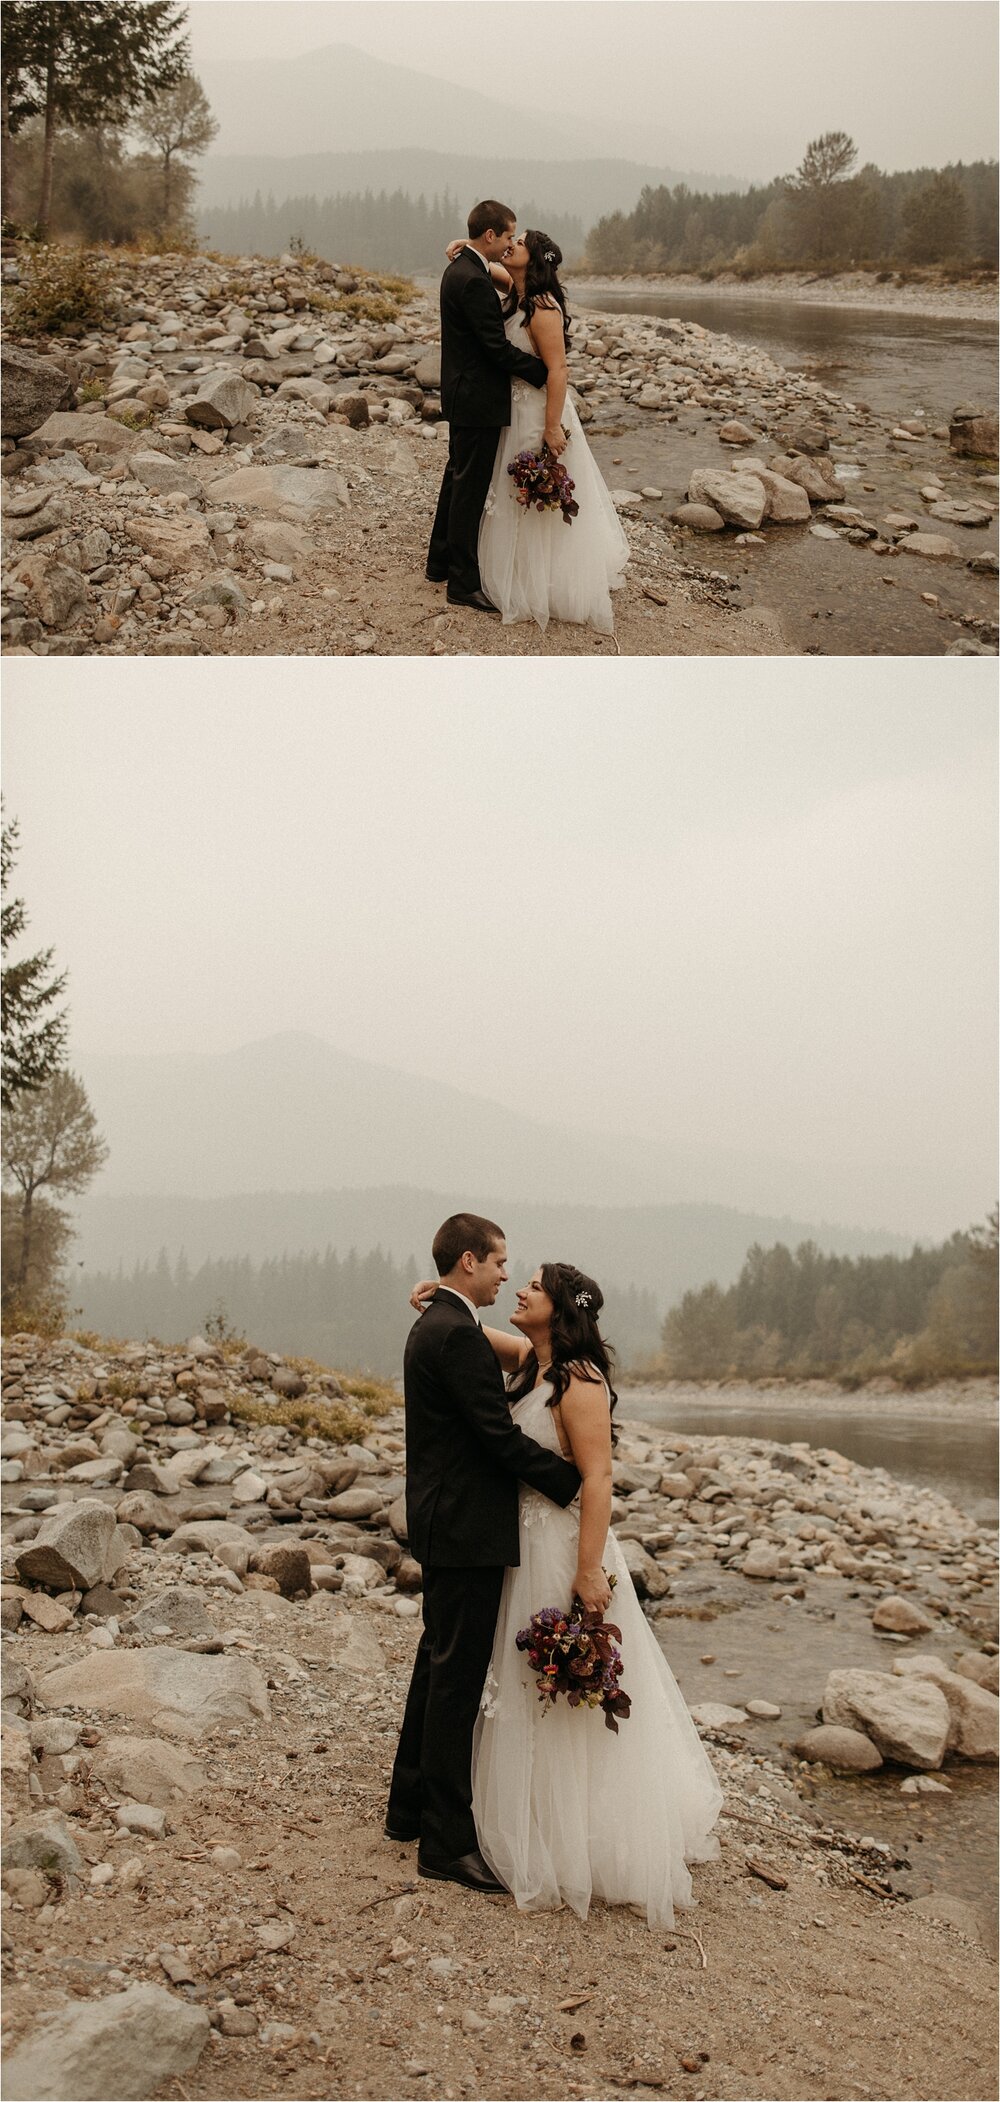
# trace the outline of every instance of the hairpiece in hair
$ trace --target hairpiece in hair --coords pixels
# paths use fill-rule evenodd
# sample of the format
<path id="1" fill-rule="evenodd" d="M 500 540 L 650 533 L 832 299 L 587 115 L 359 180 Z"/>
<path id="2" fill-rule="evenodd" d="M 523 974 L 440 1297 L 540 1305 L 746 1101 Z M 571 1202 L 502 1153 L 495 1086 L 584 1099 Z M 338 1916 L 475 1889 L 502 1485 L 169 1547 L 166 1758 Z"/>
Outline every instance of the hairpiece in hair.
<path id="1" fill-rule="evenodd" d="M 548 249 L 543 252 L 543 259 L 549 263 L 554 263 L 556 259 L 556 253 L 553 249 Z"/>
<path id="2" fill-rule="evenodd" d="M 590 1307 L 592 1295 L 587 1291 L 583 1291 L 575 1296 L 575 1305 L 579 1308 Z"/>

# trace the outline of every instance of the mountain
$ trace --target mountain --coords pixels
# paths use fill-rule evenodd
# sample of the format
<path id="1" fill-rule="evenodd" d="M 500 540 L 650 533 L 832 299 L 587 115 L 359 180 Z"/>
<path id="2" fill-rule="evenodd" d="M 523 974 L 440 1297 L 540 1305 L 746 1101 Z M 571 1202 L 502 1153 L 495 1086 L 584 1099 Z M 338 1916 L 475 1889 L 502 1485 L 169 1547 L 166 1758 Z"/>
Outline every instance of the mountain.
<path id="1" fill-rule="evenodd" d="M 77 1056 L 75 1061 L 110 1149 L 110 1160 L 97 1185 L 101 1194 L 134 1193 L 209 1198 L 268 1191 L 315 1191 L 388 1185 L 463 1192 L 463 1201 L 481 1210 L 483 1190 L 507 1201 L 607 1206 L 712 1202 L 756 1212 L 793 1212 L 801 1219 L 823 1219 L 823 1171 L 802 1162 L 701 1145 L 668 1144 L 650 1137 L 567 1129 L 541 1122 L 446 1084 L 349 1056 L 317 1036 L 286 1032 L 219 1054 Z"/>
<path id="2" fill-rule="evenodd" d="M 446 138 L 450 150 L 458 154 L 507 153 L 522 124 L 502 93 L 481 92 L 377 58 L 348 44 L 338 43 L 283 59 L 241 59 L 238 54 L 200 68 L 201 80 L 219 125 L 218 148 L 223 154 L 255 153 L 263 140 L 273 154 L 361 150 L 402 145 L 420 146 Z M 580 151 L 579 125 L 549 104 L 545 118 L 545 137 L 553 155 Z M 608 150 L 604 142 L 595 140 L 595 150 Z"/>
<path id="3" fill-rule="evenodd" d="M 460 211 L 455 230 L 462 232 L 468 207 L 479 197 L 496 195 L 515 209 L 522 224 L 547 223 L 545 214 L 579 217 L 586 231 L 601 217 L 619 210 L 632 212 L 644 187 L 673 187 L 683 181 L 700 190 L 731 190 L 745 187 L 732 178 L 725 179 L 617 158 L 563 158 L 547 160 L 511 156 L 509 134 L 502 151 L 494 153 L 480 140 L 472 152 L 437 150 L 395 142 L 391 146 L 300 152 L 279 157 L 273 151 L 207 156 L 199 166 L 198 215 L 210 225 L 212 212 L 253 199 L 256 192 L 279 203 L 290 198 L 315 197 L 320 199 L 366 192 L 401 192 L 413 198 L 453 197 Z M 579 156 L 579 139 L 572 141 Z"/>

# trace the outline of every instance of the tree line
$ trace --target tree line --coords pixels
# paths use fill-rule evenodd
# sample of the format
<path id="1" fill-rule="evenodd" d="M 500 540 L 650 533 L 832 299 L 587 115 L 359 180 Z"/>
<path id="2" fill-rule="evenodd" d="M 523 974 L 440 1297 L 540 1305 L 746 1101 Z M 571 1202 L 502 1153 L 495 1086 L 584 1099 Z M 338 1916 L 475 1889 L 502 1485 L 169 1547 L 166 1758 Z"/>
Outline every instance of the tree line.
<path id="1" fill-rule="evenodd" d="M 857 149 L 847 133 L 831 132 L 810 143 L 796 172 L 740 193 L 700 193 L 686 186 L 644 188 L 633 211 L 603 217 L 586 237 L 586 267 L 599 272 L 695 272 L 710 277 L 726 269 L 752 275 L 783 268 L 893 270 L 908 266 L 942 265 L 954 270 L 995 269 L 998 234 L 997 163 L 984 161 L 888 174 L 869 163 L 857 169 Z"/>
<path id="2" fill-rule="evenodd" d="M 256 1262 L 244 1257 L 214 1258 L 192 1267 L 182 1252 L 172 1263 L 164 1250 L 155 1263 L 136 1263 L 130 1271 L 84 1273 L 76 1289 L 82 1325 L 103 1334 L 175 1341 L 204 1328 L 207 1322 L 235 1333 L 265 1349 L 310 1356 L 337 1369 L 392 1377 L 400 1371 L 404 1343 L 414 1317 L 408 1298 L 419 1273 L 414 1257 L 398 1262 L 381 1250 L 340 1255 L 328 1247 L 324 1252 L 298 1253 Z M 654 1294 L 632 1288 L 617 1290 L 609 1289 L 601 1325 L 624 1365 L 655 1348 L 659 1316 Z"/>
<path id="3" fill-rule="evenodd" d="M 442 270 L 447 242 L 464 233 L 468 206 L 449 193 L 413 197 L 399 187 L 391 192 L 369 189 L 331 196 L 303 195 L 278 200 L 257 190 L 253 197 L 231 205 L 202 207 L 197 216 L 200 237 L 209 248 L 225 254 L 280 254 L 294 238 L 328 261 L 363 261 L 367 268 L 394 271 Z M 521 224 L 543 226 L 568 257 L 578 258 L 584 247 L 583 221 L 530 203 L 520 210 Z"/>
<path id="4" fill-rule="evenodd" d="M 823 1254 L 811 1240 L 792 1250 L 780 1243 L 768 1249 L 753 1245 L 735 1284 L 725 1290 L 713 1283 L 686 1293 L 664 1320 L 658 1369 L 670 1377 L 687 1379 L 831 1377 L 850 1387 L 885 1373 L 905 1385 L 919 1385 L 947 1377 L 989 1373 L 997 1369 L 998 1290 L 997 1286 L 998 1212 L 983 1225 L 955 1234 L 938 1248 L 915 1247 L 909 1256 L 847 1257 Z"/>

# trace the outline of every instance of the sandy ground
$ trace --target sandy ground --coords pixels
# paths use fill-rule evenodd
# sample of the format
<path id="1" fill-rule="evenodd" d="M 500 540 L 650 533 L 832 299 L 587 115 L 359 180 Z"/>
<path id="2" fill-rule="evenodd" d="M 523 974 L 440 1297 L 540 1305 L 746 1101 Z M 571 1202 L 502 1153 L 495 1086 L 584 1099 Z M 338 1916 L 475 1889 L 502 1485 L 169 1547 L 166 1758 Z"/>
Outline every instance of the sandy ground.
<path id="1" fill-rule="evenodd" d="M 974 1928 L 945 1926 L 880 1892 L 880 1863 L 869 1851 L 840 1849 L 773 1766 L 719 1742 L 713 1754 L 727 1795 L 718 1861 L 694 1870 L 698 1905 L 669 1933 L 626 1911 L 597 1908 L 585 1924 L 568 1912 L 521 1916 L 510 1901 L 417 1880 L 413 1847 L 389 1844 L 381 1833 L 386 1784 L 418 1626 L 357 1602 L 348 1616 L 330 1616 L 259 1593 L 226 1601 L 221 1615 L 271 1682 L 272 1721 L 253 1733 L 221 1731 L 200 1750 L 212 1777 L 205 1792 L 170 1812 L 173 1829 L 160 1843 L 113 1836 L 108 1801 L 94 1779 L 79 1789 L 85 1825 L 72 1824 L 91 1862 L 141 1855 L 139 1887 L 64 1899 L 46 1915 L 7 1909 L 5 2039 L 9 2047 L 64 1995 L 84 1997 L 144 1979 L 167 1984 L 160 1951 L 187 1964 L 191 1984 L 173 1989 L 258 2024 L 254 2035 L 215 2034 L 196 2070 L 158 2092 L 190 2102 L 222 2098 L 456 2098 L 686 2097 L 698 2102 L 802 2102 L 802 2098 L 961 2098 L 982 2102 L 996 2091 L 991 2018 L 996 1971 Z M 293 1928 L 295 1937 L 277 1954 L 262 1955 L 253 1928 L 267 1918 Z M 30 1635 L 17 1652 L 31 1667 L 56 1661 L 60 1638 Z M 335 1619 L 355 1625 L 354 1647 L 380 1643 L 367 1668 L 331 1639 Z M 239 1870 L 217 1867 L 209 1850 L 222 1844 L 242 1854 Z M 783 1889 L 759 1879 L 749 1860 L 777 1875 Z M 98 1733 L 122 1725 L 95 1717 Z"/>
<path id="2" fill-rule="evenodd" d="M 812 306 L 852 307 L 873 312 L 904 313 L 931 319 L 976 319 L 997 322 L 997 285 L 970 284 L 880 283 L 873 273 L 855 272 L 829 277 L 775 273 L 748 281 L 724 274 L 708 282 L 693 274 L 600 276 L 573 275 L 572 286 L 578 298 L 584 299 L 587 291 L 604 293 L 621 290 L 633 297 L 643 290 L 665 297 L 674 292 L 709 297 L 789 301 Z"/>
<path id="3" fill-rule="evenodd" d="M 275 594 L 265 614 L 212 636 L 212 655 L 549 656 L 770 656 L 798 654 L 784 636 L 777 611 L 760 607 L 741 609 L 711 567 L 712 554 L 686 561 L 679 557 L 668 533 L 647 520 L 625 521 L 634 552 L 623 587 L 614 597 L 615 635 L 604 635 L 590 628 L 553 621 L 543 634 L 533 621 L 504 626 L 497 617 L 446 606 L 445 587 L 425 580 L 426 547 L 440 483 L 444 447 L 416 447 L 418 493 L 366 524 L 352 519 L 337 550 L 315 549 L 302 563 L 293 588 Z"/>

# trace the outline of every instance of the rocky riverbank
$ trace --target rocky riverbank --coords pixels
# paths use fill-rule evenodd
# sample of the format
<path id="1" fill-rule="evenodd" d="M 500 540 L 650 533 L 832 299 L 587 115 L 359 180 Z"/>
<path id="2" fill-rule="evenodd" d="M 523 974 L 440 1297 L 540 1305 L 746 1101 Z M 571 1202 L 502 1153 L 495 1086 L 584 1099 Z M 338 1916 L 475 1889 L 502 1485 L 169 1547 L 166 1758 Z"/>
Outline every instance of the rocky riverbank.
<path id="1" fill-rule="evenodd" d="M 549 2097 L 651 2094 L 697 2098 L 984 2097 L 995 2079 L 982 2009 L 994 1978 L 975 1912 L 952 1891 L 902 1903 L 893 1849 L 822 1817 L 823 1765 L 758 1746 L 776 1711 L 764 1683 L 742 1700 L 694 1705 L 725 1790 L 720 1859 L 697 1872 L 698 1909 L 661 1934 L 627 1913 L 523 1917 L 509 1903 L 417 1881 L 412 1849 L 391 1847 L 380 1832 L 388 1770 L 419 1623 L 419 1576 L 405 1549 L 402 1417 L 386 1394 L 345 1396 L 334 1376 L 254 1351 L 223 1354 L 199 1338 L 179 1349 L 12 1338 L 5 1367 L 4 1506 L 3 1944 L 8 2095 L 372 2097 Z M 614 1524 L 669 1653 L 670 1624 L 736 1584 L 745 1595 L 829 1605 L 857 1592 L 885 1646 L 885 1664 L 874 1701 L 835 1721 L 895 1766 L 900 1786 L 956 1785 L 990 1755 L 985 1732 L 996 1711 L 991 1539 L 938 1496 L 907 1491 L 837 1455 L 759 1440 L 690 1438 L 625 1422 L 616 1458 Z M 915 1699 L 935 1743 L 888 1744 L 900 1703 Z M 816 1706 L 843 1691 L 815 1683 Z"/>
<path id="2" fill-rule="evenodd" d="M 682 486 L 613 488 L 633 552 L 612 638 L 562 625 L 508 628 L 443 604 L 443 592 L 423 579 L 425 547 L 444 458 L 435 299 L 419 291 L 388 322 L 365 319 L 358 304 L 380 312 L 378 289 L 289 255 L 277 262 L 171 257 L 114 262 L 118 322 L 77 338 L 9 346 L 4 433 L 4 636 L 7 649 L 36 654 L 790 654 L 777 580 L 757 595 L 723 558 L 799 531 L 844 547 L 851 560 L 889 562 L 888 579 L 911 595 L 922 648 L 972 655 L 995 650 L 996 417 L 958 405 L 949 429 L 890 424 L 753 349 L 690 322 L 582 312 L 574 329 L 570 371 L 575 402 L 601 453 L 617 433 L 644 423 L 666 437 L 675 425 L 684 462 Z"/>

